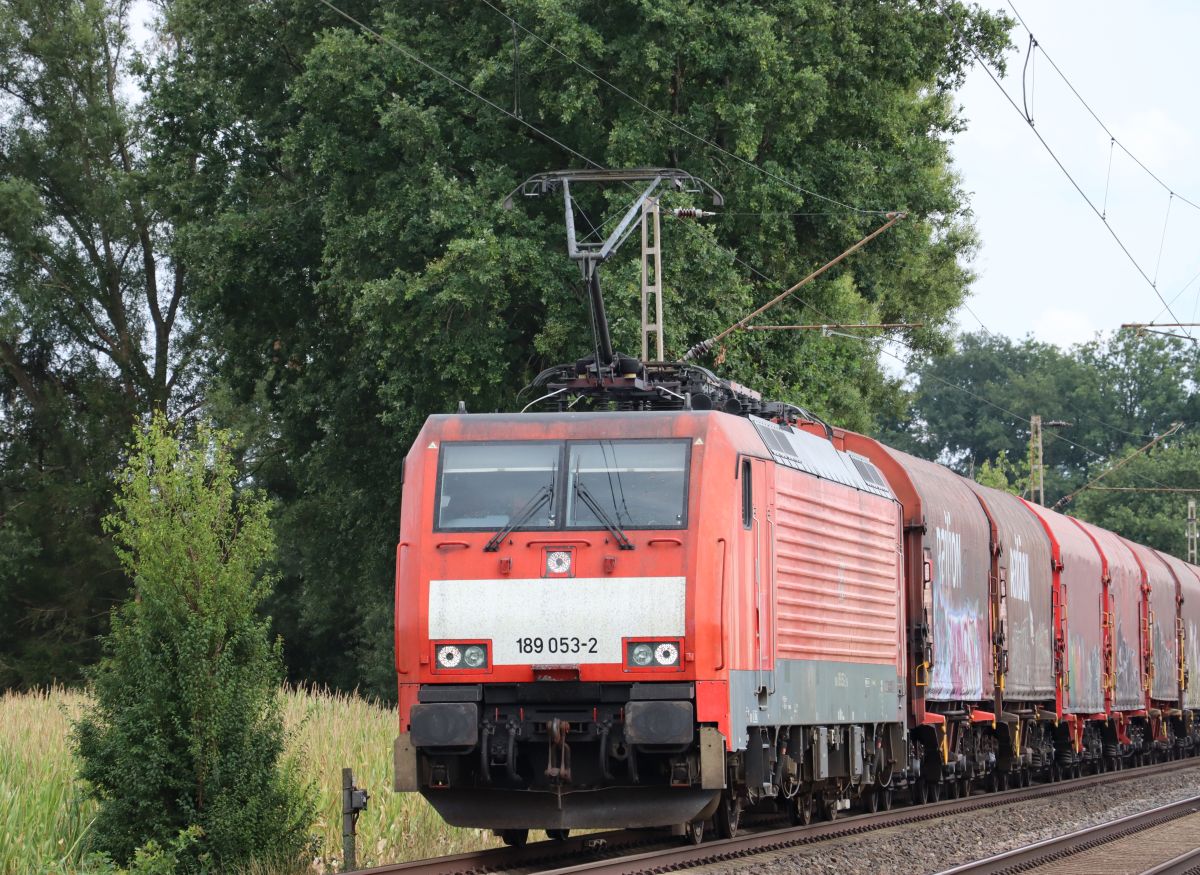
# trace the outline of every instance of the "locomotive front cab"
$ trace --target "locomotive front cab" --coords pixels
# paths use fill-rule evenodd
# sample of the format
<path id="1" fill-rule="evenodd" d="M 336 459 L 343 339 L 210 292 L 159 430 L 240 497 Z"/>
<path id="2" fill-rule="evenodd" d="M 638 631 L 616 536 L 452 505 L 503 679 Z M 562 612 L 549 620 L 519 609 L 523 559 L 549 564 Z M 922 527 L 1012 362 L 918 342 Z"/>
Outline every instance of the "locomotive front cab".
<path id="1" fill-rule="evenodd" d="M 396 594 L 401 733 L 396 745 L 396 789 L 421 791 L 450 824 L 495 829 L 612 827 L 688 823 L 713 806 L 721 783 L 705 790 L 701 774 L 701 744 L 716 732 L 697 726 L 694 642 L 696 558 L 691 548 L 701 498 L 692 474 L 703 454 L 705 414 L 461 415 L 430 418 L 406 460 Z"/>

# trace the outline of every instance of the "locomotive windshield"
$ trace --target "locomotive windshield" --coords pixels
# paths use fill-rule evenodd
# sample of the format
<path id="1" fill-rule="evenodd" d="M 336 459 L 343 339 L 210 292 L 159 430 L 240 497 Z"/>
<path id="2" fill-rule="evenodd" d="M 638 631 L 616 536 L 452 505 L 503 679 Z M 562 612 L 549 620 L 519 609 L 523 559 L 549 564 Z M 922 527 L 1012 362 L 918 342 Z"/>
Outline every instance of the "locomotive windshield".
<path id="1" fill-rule="evenodd" d="M 573 528 L 595 528 L 604 524 L 583 498 L 587 494 L 598 504 L 603 513 L 622 528 L 674 528 L 683 527 L 686 507 L 685 500 L 688 444 L 680 442 L 602 441 L 594 443 L 573 443 L 569 445 L 567 505 L 567 526 Z"/>
<path id="2" fill-rule="evenodd" d="M 518 443 L 448 443 L 442 447 L 438 518 L 438 528 L 444 530 L 467 529 L 498 529 L 506 526 L 530 507 L 540 492 L 549 487 L 553 497 L 561 455 L 561 444 L 522 442 Z M 542 502 L 525 524 L 524 528 L 547 528 L 554 525 L 554 500 Z"/>
<path id="3" fill-rule="evenodd" d="M 622 441 L 442 443 L 436 525 L 439 531 L 499 530 L 517 521 L 519 529 L 597 529 L 615 525 L 621 528 L 682 528 L 686 522 L 686 491 L 690 441 Z"/>

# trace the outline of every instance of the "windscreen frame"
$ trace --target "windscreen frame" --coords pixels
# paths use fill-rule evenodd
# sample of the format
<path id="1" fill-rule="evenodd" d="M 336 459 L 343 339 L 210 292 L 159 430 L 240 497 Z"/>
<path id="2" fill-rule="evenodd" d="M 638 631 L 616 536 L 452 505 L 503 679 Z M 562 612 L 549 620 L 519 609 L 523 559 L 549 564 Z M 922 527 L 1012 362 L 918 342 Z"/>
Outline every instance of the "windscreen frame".
<path id="1" fill-rule="evenodd" d="M 486 440 L 442 441 L 439 448 L 433 507 L 433 531 L 453 533 L 494 532 L 504 528 L 508 522 L 482 524 L 477 526 L 446 526 L 441 524 L 441 504 L 443 493 L 447 447 L 472 446 L 486 446 L 493 447 L 505 445 L 530 446 L 549 446 L 556 447 L 552 501 L 552 507 L 561 509 L 561 473 L 564 460 L 562 440 L 542 440 L 506 440 L 498 441 Z M 524 525 L 520 527 L 519 531 L 534 531 L 539 532 L 558 531 L 561 527 L 557 523 L 547 526 Z M 531 499 L 537 492 L 529 494 Z M 507 518 L 511 521 L 511 515 Z"/>
<path id="2" fill-rule="evenodd" d="M 552 501 L 555 509 L 555 520 L 551 526 L 522 525 L 515 531 L 542 532 L 574 532 L 599 531 L 605 528 L 603 521 L 581 525 L 568 525 L 567 493 L 571 479 L 567 470 L 572 446 L 604 444 L 677 444 L 683 447 L 682 515 L 679 524 L 629 525 L 620 525 L 620 529 L 630 531 L 683 530 L 688 527 L 690 514 L 692 438 L 607 438 L 512 440 L 482 440 L 444 441 L 440 443 L 432 509 L 434 533 L 465 533 L 494 532 L 504 527 L 505 523 L 474 526 L 446 526 L 441 524 L 441 502 L 443 494 L 447 447 L 461 446 L 536 445 L 555 445 L 558 449 Z"/>
<path id="3" fill-rule="evenodd" d="M 562 499 L 562 530 L 572 532 L 603 530 L 603 521 L 597 521 L 596 525 L 588 524 L 570 525 L 571 497 L 568 493 L 571 480 L 570 462 L 572 446 L 612 444 L 627 446 L 636 444 L 679 445 L 683 447 L 683 477 L 681 501 L 682 512 L 678 523 L 671 524 L 633 525 L 614 519 L 620 529 L 627 531 L 682 530 L 688 528 L 691 478 L 691 458 L 692 440 L 688 438 L 593 438 L 566 441 L 564 448 L 565 453 L 561 470 L 563 475 L 561 487 Z"/>

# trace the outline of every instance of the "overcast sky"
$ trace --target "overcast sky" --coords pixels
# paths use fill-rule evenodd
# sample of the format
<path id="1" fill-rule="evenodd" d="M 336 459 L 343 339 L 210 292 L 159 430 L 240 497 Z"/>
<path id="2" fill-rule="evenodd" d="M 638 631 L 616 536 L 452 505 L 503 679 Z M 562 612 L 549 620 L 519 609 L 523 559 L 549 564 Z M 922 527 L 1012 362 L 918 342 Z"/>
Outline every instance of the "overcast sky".
<path id="1" fill-rule="evenodd" d="M 1200 314 L 1200 211 L 1174 198 L 1121 151 L 1072 94 L 1045 57 L 1049 55 L 1119 141 L 1174 191 L 1200 205 L 1200 78 L 1195 51 L 1200 28 L 1200 3 L 1192 1 L 1133 3 L 1110 0 L 1012 0 L 1041 46 L 1031 63 L 1027 91 L 1036 128 L 1093 201 L 1171 306 L 1178 320 L 1169 316 L 1151 288 L 1011 105 L 982 70 L 975 68 L 957 98 L 969 128 L 957 137 L 952 154 L 970 197 L 982 246 L 973 267 L 978 275 L 967 304 L 990 329 L 1016 338 L 1028 334 L 1065 346 L 1128 322 L 1196 321 Z M 1022 72 L 1030 33 L 1018 25 L 1003 86 L 1022 105 Z M 976 319 L 964 308 L 958 316 L 964 330 L 979 329 Z"/>

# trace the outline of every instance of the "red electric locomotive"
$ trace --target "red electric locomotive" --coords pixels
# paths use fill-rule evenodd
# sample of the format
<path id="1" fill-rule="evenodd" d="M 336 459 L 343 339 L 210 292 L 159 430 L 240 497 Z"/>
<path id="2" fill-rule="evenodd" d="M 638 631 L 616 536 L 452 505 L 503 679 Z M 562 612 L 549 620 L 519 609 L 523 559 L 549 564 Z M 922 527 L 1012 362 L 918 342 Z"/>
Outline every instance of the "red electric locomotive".
<path id="1" fill-rule="evenodd" d="M 846 807 L 850 796 L 889 787 L 891 772 L 904 766 L 903 608 L 900 598 L 900 507 L 871 463 L 835 449 L 828 439 L 761 419 L 695 409 L 675 412 L 434 416 L 426 424 L 407 459 L 397 577 L 397 649 L 403 734 L 397 748 L 398 787 L 422 791 L 449 823 L 497 829 L 516 842 L 524 829 L 699 824 L 716 812 L 723 832 L 733 832 L 742 800 L 780 793 L 794 797 L 797 817 L 811 817 L 813 806 Z"/>
<path id="2" fill-rule="evenodd" d="M 396 790 L 421 792 L 450 824 L 496 830 L 508 843 L 521 844 L 534 827 L 561 838 L 572 828 L 673 826 L 697 842 L 709 822 L 725 837 L 735 833 L 742 806 L 774 799 L 798 824 L 851 806 L 887 807 L 901 788 L 915 801 L 1196 751 L 1200 738 L 1200 569 L 823 422 L 800 408 L 764 399 L 695 365 L 646 362 L 612 353 L 596 269 L 625 236 L 635 211 L 662 181 L 702 187 L 686 173 L 658 170 L 631 174 L 554 174 L 536 177 L 520 190 L 529 195 L 561 189 L 567 204 L 569 250 L 582 265 L 594 316 L 595 355 L 539 375 L 538 413 L 431 416 L 406 457 L 396 575 L 396 637 L 400 730 L 395 747 Z M 606 242 L 575 243 L 569 185 L 580 178 L 653 181 Z"/>

